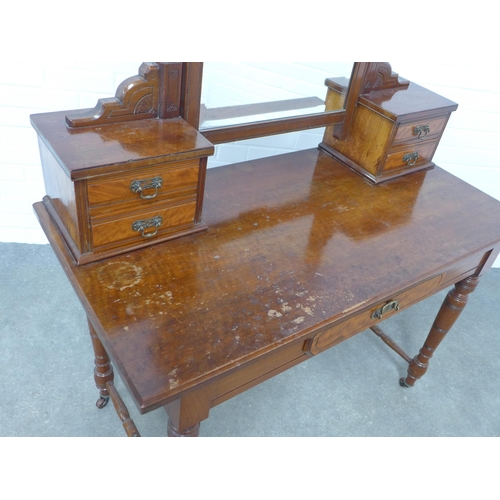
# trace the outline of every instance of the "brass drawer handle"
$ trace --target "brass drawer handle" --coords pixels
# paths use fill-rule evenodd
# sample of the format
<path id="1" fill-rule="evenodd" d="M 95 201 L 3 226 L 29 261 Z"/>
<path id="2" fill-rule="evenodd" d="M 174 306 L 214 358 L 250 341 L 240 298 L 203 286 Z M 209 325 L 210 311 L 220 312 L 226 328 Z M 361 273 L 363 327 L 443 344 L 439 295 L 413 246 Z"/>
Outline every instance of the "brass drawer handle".
<path id="1" fill-rule="evenodd" d="M 419 140 L 423 140 L 430 132 L 430 127 L 428 124 L 424 125 L 415 126 L 413 132 L 414 135 L 417 135 Z"/>
<path id="2" fill-rule="evenodd" d="M 148 219 L 135 221 L 132 225 L 132 230 L 137 232 L 141 232 L 143 238 L 150 238 L 154 236 L 158 233 L 159 228 L 162 224 L 163 220 L 161 216 L 155 216 L 154 218 Z M 151 227 L 155 228 L 153 232 L 144 232 Z"/>
<path id="3" fill-rule="evenodd" d="M 130 190 L 135 194 L 139 193 L 142 199 L 151 199 L 156 197 L 158 193 L 158 189 L 162 187 L 163 180 L 161 176 L 157 176 L 151 179 L 139 180 L 135 180 L 131 182 L 130 186 Z M 152 189 L 156 190 L 151 194 L 144 194 L 144 191 L 150 190 Z"/>
<path id="4" fill-rule="evenodd" d="M 380 307 L 373 312 L 371 316 L 372 319 L 382 319 L 383 315 L 387 312 L 393 310 L 399 310 L 400 306 L 399 307 L 399 302 L 396 300 L 392 300 L 387 303 L 383 306 Z"/>
<path id="5" fill-rule="evenodd" d="M 404 155 L 403 158 L 403 162 L 405 162 L 408 166 L 412 166 L 415 165 L 415 164 L 419 158 L 419 154 L 416 152 L 412 153 L 409 153 Z"/>

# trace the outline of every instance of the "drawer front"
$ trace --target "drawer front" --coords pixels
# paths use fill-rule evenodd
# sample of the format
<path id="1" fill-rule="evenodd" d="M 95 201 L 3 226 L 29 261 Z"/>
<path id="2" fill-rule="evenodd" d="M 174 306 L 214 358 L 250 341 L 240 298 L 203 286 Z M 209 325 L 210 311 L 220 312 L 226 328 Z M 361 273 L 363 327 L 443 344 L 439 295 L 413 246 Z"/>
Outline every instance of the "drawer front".
<path id="1" fill-rule="evenodd" d="M 426 140 L 440 136 L 447 122 L 449 114 L 445 116 L 428 120 L 424 119 L 410 124 L 402 125 L 399 127 L 394 140 L 395 143 L 400 142 L 404 142 Z"/>
<path id="2" fill-rule="evenodd" d="M 405 308 L 433 294 L 439 286 L 441 279 L 441 274 L 431 279 L 393 297 L 379 304 L 319 333 L 304 345 L 304 349 L 313 355 L 317 354 L 366 329 L 391 316 L 397 311 Z"/>
<path id="3" fill-rule="evenodd" d="M 97 249 L 101 247 L 127 243 L 134 244 L 145 241 L 154 242 L 155 238 L 159 237 L 180 226 L 193 225 L 194 221 L 196 209 L 196 200 L 179 205 L 153 208 L 149 211 L 130 214 L 110 219 L 101 219 L 91 218 L 93 249 Z"/>
<path id="4" fill-rule="evenodd" d="M 396 148 L 392 148 L 389 153 L 384 166 L 384 170 L 388 170 L 406 167 L 417 167 L 431 161 L 437 146 L 437 140 L 421 142 L 416 142 Z"/>
<path id="5" fill-rule="evenodd" d="M 152 168 L 143 169 L 123 175 L 103 176 L 87 180 L 87 185 L 89 205 L 91 209 L 100 206 L 119 202 L 136 201 L 145 204 L 153 201 L 160 203 L 174 194 L 191 194 L 196 192 L 199 172 L 199 160 L 186 161 L 168 164 L 160 164 Z"/>

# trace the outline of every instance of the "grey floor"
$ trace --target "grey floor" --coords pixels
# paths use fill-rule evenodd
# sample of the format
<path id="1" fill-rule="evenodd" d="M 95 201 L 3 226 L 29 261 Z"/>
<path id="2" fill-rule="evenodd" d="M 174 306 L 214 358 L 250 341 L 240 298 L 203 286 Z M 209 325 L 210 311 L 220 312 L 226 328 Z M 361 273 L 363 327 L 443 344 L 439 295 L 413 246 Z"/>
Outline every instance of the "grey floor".
<path id="1" fill-rule="evenodd" d="M 214 408 L 201 426 L 201 436 L 347 436 L 500 436 L 500 391 L 497 380 L 500 366 L 500 269 L 493 269 L 484 276 L 466 309 L 438 350 L 425 377 L 412 389 L 402 389 L 397 381 L 406 371 L 406 364 L 369 330 Z M 99 411 L 94 404 L 98 395 L 93 382 L 93 357 L 84 312 L 49 246 L 0 243 L 0 436 L 124 436 L 123 428 L 111 404 Z M 445 294 L 443 292 L 382 323 L 383 328 L 412 355 L 417 354 Z M 118 377 L 116 383 L 142 436 L 164 436 L 166 432 L 166 415 L 163 409 L 141 416 Z"/>

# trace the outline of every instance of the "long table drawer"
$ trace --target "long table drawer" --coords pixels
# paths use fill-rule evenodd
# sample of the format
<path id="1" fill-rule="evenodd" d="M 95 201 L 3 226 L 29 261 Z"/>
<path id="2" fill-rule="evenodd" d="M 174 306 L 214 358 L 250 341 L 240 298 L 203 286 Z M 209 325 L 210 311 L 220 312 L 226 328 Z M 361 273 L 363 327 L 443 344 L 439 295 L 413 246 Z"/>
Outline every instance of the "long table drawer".
<path id="1" fill-rule="evenodd" d="M 304 344 L 304 350 L 313 356 L 329 348 L 374 325 L 380 321 L 391 316 L 397 311 L 405 308 L 433 294 L 439 286 L 441 279 L 441 274 L 414 287 L 384 301 L 369 309 L 348 318 L 335 325 L 325 329 Z M 381 313 L 380 317 L 376 315 L 377 311 Z"/>

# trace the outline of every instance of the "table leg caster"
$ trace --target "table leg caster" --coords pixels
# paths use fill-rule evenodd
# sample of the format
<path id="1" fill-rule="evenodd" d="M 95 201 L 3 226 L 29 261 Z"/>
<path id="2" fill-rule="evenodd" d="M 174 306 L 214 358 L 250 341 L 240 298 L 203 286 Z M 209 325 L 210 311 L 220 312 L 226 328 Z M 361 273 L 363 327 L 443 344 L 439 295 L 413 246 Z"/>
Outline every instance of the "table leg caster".
<path id="1" fill-rule="evenodd" d="M 97 408 L 101 409 L 105 407 L 107 404 L 109 400 L 109 397 L 105 397 L 101 396 L 97 401 L 96 404 Z"/>
<path id="2" fill-rule="evenodd" d="M 405 379 L 403 376 L 399 381 L 399 384 L 401 387 L 408 388 L 412 386 L 407 385 L 405 381 Z"/>

